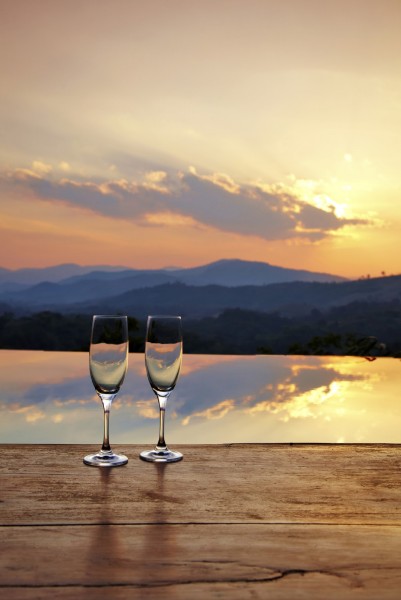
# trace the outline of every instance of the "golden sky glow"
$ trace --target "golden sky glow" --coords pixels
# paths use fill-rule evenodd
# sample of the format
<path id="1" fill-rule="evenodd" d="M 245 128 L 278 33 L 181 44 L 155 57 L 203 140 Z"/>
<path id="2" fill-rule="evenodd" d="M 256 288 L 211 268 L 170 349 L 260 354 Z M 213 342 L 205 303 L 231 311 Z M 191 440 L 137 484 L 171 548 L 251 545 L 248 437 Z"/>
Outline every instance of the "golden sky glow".
<path id="1" fill-rule="evenodd" d="M 0 64 L 2 85 L 0 92 L 0 266 L 11 268 L 45 266 L 65 262 L 120 265 L 136 267 L 193 266 L 224 258 L 239 258 L 354 277 L 401 272 L 397 246 L 401 232 L 399 157 L 401 153 L 401 2 L 397 0 L 201 0 L 84 0 L 35 0 L 2 2 L 0 25 Z"/>

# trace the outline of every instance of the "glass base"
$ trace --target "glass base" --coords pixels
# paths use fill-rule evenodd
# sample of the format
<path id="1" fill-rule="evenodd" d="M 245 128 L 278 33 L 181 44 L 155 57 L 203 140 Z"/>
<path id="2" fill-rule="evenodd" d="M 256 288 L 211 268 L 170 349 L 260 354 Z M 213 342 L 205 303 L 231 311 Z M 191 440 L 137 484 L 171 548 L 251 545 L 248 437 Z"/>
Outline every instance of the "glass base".
<path id="1" fill-rule="evenodd" d="M 113 467 L 120 466 L 127 464 L 128 458 L 124 455 L 119 455 L 112 452 L 104 452 L 100 450 L 98 453 L 88 455 L 83 458 L 84 464 L 91 466 L 109 467 Z"/>
<path id="2" fill-rule="evenodd" d="M 164 450 L 159 450 L 155 449 L 150 451 L 144 451 L 140 453 L 140 458 L 145 461 L 152 462 L 176 462 L 182 460 L 183 456 L 180 452 L 174 451 L 168 449 Z"/>

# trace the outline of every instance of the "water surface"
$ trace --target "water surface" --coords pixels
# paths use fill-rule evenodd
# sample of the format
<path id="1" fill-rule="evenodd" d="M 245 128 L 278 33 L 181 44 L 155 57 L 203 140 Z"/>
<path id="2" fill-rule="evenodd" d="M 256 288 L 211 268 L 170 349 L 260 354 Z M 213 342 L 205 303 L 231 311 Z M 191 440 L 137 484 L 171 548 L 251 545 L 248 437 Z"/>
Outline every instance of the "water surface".
<path id="1" fill-rule="evenodd" d="M 178 443 L 275 442 L 354 442 L 401 443 L 401 411 L 399 398 L 401 383 L 401 360 L 392 358 L 380 358 L 373 360 L 357 357 L 229 356 L 184 355 L 181 376 L 167 406 L 166 439 L 171 446 Z M 87 353 L 80 353 L 1 350 L 0 355 L 1 405 L 0 443 L 87 443 L 100 444 L 102 435 L 102 408 L 90 381 Z M 158 404 L 148 383 L 142 354 L 130 354 L 128 374 L 121 390 L 113 403 L 111 415 L 111 442 L 152 444 L 156 441 L 158 428 Z"/>

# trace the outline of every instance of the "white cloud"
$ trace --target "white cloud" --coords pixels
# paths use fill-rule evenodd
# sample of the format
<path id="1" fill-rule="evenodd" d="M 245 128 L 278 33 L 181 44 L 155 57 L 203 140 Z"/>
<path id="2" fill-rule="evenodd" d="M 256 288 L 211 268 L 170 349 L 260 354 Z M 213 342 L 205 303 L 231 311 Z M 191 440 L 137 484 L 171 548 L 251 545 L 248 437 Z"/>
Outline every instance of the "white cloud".
<path id="1" fill-rule="evenodd" d="M 32 170 L 39 175 L 45 175 L 49 174 L 52 170 L 52 166 L 41 161 L 35 160 L 37 161 L 33 161 L 32 166 Z"/>

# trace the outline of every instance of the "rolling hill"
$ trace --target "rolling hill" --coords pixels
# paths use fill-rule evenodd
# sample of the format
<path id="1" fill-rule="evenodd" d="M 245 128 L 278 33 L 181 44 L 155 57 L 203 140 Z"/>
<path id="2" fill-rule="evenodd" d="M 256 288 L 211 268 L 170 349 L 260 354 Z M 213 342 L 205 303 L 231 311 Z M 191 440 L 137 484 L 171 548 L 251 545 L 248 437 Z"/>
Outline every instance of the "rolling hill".
<path id="1" fill-rule="evenodd" d="M 271 265 L 267 263 L 236 260 L 222 260 L 203 266 L 185 269 L 139 270 L 132 269 L 79 267 L 75 265 L 62 265 L 45 269 L 25 269 L 13 272 L 4 270 L 0 271 L 0 302 L 14 305 L 17 309 L 57 307 L 62 308 L 73 304 L 112 298 L 137 290 L 143 290 L 169 284 L 183 284 L 187 286 L 203 287 L 213 285 L 221 287 L 234 288 L 249 286 L 260 286 L 289 282 L 337 282 L 346 280 L 338 276 L 301 270 L 288 269 Z"/>
<path id="2" fill-rule="evenodd" d="M 142 319 L 149 314 L 162 313 L 180 314 L 188 318 L 200 318 L 218 315 L 226 309 L 241 309 L 266 313 L 276 312 L 289 317 L 309 314 L 314 308 L 323 311 L 357 302 L 374 303 L 397 301 L 401 301 L 401 275 L 367 280 L 321 283 L 303 281 L 255 286 L 230 287 L 215 285 L 194 286 L 178 282 L 170 282 L 149 287 L 131 288 L 125 291 L 126 281 L 122 279 L 110 285 L 99 286 L 97 280 L 91 282 L 81 281 L 78 288 L 74 285 L 74 294 L 61 292 L 68 286 L 52 283 L 42 283 L 21 293 L 13 294 L 11 301 L 7 299 L 7 293 L 0 298 L 0 302 L 4 310 L 19 313 L 32 313 L 46 310 L 63 313 L 90 314 L 122 313 Z"/>

